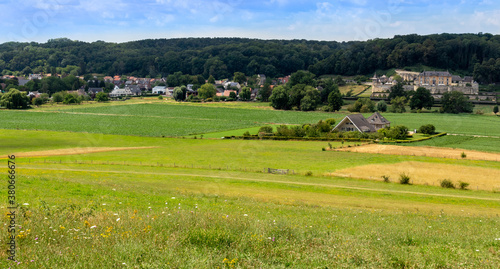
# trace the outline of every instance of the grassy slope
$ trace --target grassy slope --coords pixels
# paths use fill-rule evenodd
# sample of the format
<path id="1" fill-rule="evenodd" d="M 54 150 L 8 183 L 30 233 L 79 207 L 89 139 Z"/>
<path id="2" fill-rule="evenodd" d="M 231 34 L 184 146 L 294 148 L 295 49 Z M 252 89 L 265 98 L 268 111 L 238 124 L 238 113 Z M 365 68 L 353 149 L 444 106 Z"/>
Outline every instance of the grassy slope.
<path id="1" fill-rule="evenodd" d="M 451 190 L 428 186 L 408 186 L 355 179 L 294 175 L 273 175 L 248 171 L 252 169 L 260 171 L 263 167 L 294 168 L 300 172 L 313 171 L 313 175 L 355 165 L 374 163 L 395 163 L 407 160 L 448 163 L 463 166 L 500 167 L 498 163 L 461 160 L 446 160 L 418 157 L 397 157 L 320 151 L 323 142 L 254 141 L 174 139 L 61 132 L 0 130 L 0 155 L 15 152 L 90 146 L 122 147 L 155 146 L 159 148 L 40 158 L 18 158 L 18 203 L 28 203 L 19 210 L 24 213 L 18 219 L 24 232 L 18 235 L 18 259 L 23 267 L 49 268 L 71 266 L 75 268 L 107 268 L 123 266 L 156 268 L 167 267 L 191 268 L 198 267 L 260 267 L 264 268 L 299 267 L 419 267 L 423 268 L 454 267 L 464 262 L 471 268 L 493 268 L 500 262 L 499 219 L 500 207 L 498 194 L 489 192 Z M 195 169 L 156 166 L 157 162 L 167 165 L 186 166 L 195 163 Z M 7 267 L 5 253 L 1 251 L 0 266 Z M 44 159 L 57 163 L 44 163 Z"/>

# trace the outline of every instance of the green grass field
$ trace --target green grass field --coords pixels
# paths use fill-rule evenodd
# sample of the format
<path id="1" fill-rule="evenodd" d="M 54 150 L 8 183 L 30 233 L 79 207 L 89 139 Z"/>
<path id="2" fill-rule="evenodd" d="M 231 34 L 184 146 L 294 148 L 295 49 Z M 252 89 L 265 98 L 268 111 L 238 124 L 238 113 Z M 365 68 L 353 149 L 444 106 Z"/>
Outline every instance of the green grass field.
<path id="1" fill-rule="evenodd" d="M 494 268 L 500 261 L 500 233 L 499 229 L 500 196 L 493 192 L 452 190 L 429 186 L 405 185 L 376 181 L 324 176 L 330 171 L 370 163 L 396 163 L 409 160 L 423 162 L 442 162 L 463 167 L 486 167 L 500 169 L 499 163 L 461 160 L 451 160 L 406 156 L 397 157 L 321 151 L 322 142 L 261 141 L 180 139 L 37 131 L 0 130 L 0 154 L 78 147 L 142 147 L 153 146 L 157 148 L 46 157 L 17 158 L 17 200 L 20 205 L 18 222 L 21 226 L 17 233 L 18 265 L 6 261 L 5 251 L 0 261 L 1 267 L 26 268 L 61 268 L 69 265 L 73 268 L 104 268 L 127 267 L 137 268 L 250 267 L 276 268 L 289 267 L 418 267 L 422 268 L 461 267 L 456 264 L 467 264 L 469 268 Z M 276 175 L 263 173 L 263 167 L 295 169 L 296 175 Z M 313 176 L 304 176 L 306 171 L 311 171 Z M 1 240 L 7 240 L 5 231 Z"/>
<path id="2" fill-rule="evenodd" d="M 248 131 L 254 133 L 264 124 L 291 124 L 314 123 L 320 119 L 344 117 L 342 113 L 309 113 L 263 109 L 255 103 L 234 104 L 181 104 L 151 100 L 144 104 L 139 98 L 131 102 L 45 108 L 29 111 L 0 111 L 0 163 L 7 174 L 7 155 L 16 154 L 16 199 L 18 204 L 16 238 L 16 262 L 7 261 L 7 252 L 0 250 L 0 268 L 327 268 L 497 268 L 500 263 L 500 189 L 484 191 L 472 186 L 468 190 L 450 189 L 426 185 L 401 185 L 393 178 L 389 184 L 372 177 L 361 179 L 338 175 L 338 171 L 369 165 L 381 165 L 388 170 L 410 163 L 417 167 L 437 164 L 455 171 L 481 169 L 491 174 L 481 176 L 496 178 L 500 175 L 500 162 L 327 151 L 328 142 L 298 141 L 261 141 L 209 139 Z M 447 136 L 411 145 L 427 145 L 498 151 L 497 138 L 472 136 L 499 133 L 498 119 L 493 116 L 428 114 L 385 114 L 393 124 L 404 124 L 413 129 L 431 122 L 439 130 L 463 135 Z M 0 205 L 5 210 L 0 240 L 6 251 L 8 241 L 7 226 L 10 220 L 6 214 L 8 185 L 6 180 L 1 188 L 5 196 Z M 85 152 L 86 148 L 108 148 L 131 147 L 121 151 Z M 287 175 L 265 173 L 268 168 L 290 170 Z M 332 147 L 349 146 L 356 143 L 329 142 Z M 20 155 L 35 151 L 45 151 L 40 157 Z M 58 155 L 74 148 L 80 149 L 69 155 Z M 162 136 L 190 136 L 190 138 L 162 138 Z"/>

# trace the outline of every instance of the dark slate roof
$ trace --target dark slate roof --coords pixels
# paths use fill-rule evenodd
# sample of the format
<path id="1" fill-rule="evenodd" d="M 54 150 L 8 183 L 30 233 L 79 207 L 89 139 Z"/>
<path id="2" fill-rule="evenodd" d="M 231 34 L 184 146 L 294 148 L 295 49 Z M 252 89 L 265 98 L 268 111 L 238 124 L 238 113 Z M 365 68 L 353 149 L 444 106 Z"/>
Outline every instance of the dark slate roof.
<path id="1" fill-rule="evenodd" d="M 135 94 L 140 93 L 142 93 L 142 91 L 141 91 L 139 86 L 137 85 L 128 85 L 127 87 L 131 92 Z"/>
<path id="2" fill-rule="evenodd" d="M 375 126 L 372 126 L 362 114 L 352 114 L 354 115 L 350 115 L 346 116 L 357 128 L 363 132 L 374 132 L 376 131 L 374 127 Z"/>
<path id="3" fill-rule="evenodd" d="M 460 76 L 454 75 L 452 77 L 452 81 L 455 82 L 461 82 L 463 80 Z"/>
<path id="4" fill-rule="evenodd" d="M 421 75 L 426 76 L 453 76 L 447 71 L 425 71 L 421 73 Z"/>
<path id="5" fill-rule="evenodd" d="M 88 92 L 92 93 L 96 93 L 101 92 L 104 90 L 101 88 L 90 88 L 89 87 Z"/>
<path id="6" fill-rule="evenodd" d="M 391 123 L 380 114 L 381 113 L 376 112 L 370 116 L 367 120 L 370 124 L 389 124 Z"/>
<path id="7" fill-rule="evenodd" d="M 473 79 L 473 77 L 471 76 L 465 76 L 463 80 L 465 83 L 472 83 Z"/>

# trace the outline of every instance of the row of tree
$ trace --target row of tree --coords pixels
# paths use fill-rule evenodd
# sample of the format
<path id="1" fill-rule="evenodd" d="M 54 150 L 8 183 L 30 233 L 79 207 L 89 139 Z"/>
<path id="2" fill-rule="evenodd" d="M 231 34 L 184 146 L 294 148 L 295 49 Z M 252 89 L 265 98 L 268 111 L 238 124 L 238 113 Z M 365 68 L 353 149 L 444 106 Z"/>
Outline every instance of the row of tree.
<path id="1" fill-rule="evenodd" d="M 201 75 L 206 78 L 212 76 L 218 79 L 229 77 L 236 72 L 242 72 L 250 76 L 261 73 L 271 77 L 279 77 L 301 70 L 308 70 L 317 76 L 327 74 L 350 75 L 369 75 L 378 70 L 410 67 L 416 71 L 421 71 L 426 67 L 447 70 L 460 74 L 473 74 L 475 79 L 484 83 L 500 82 L 500 35 L 480 34 L 439 34 L 423 36 L 412 34 L 386 39 L 377 39 L 365 41 L 337 42 L 294 40 L 264 40 L 233 38 L 196 38 L 144 40 L 117 44 L 100 41 L 90 43 L 69 40 L 65 38 L 50 40 L 46 43 L 26 43 L 8 42 L 0 45 L 0 69 L 5 73 L 17 71 L 25 74 L 34 73 L 56 73 L 78 75 L 97 73 L 108 75 L 124 74 L 142 77 L 165 77 L 180 72 L 194 76 Z M 179 81 L 180 86 L 185 82 Z"/>

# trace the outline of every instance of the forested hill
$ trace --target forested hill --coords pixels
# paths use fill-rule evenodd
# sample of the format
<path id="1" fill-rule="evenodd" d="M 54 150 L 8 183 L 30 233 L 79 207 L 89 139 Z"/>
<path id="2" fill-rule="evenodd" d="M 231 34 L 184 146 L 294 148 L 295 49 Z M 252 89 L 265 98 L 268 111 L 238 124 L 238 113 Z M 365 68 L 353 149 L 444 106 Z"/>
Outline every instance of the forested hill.
<path id="1" fill-rule="evenodd" d="M 90 43 L 70 40 L 65 38 L 50 40 L 46 43 L 24 43 L 8 42 L 0 45 L 0 68 L 4 74 L 10 71 L 20 71 L 24 73 L 54 72 L 55 68 L 78 66 L 73 70 L 80 75 L 90 73 L 98 73 L 106 75 L 126 74 L 141 77 L 149 76 L 153 77 L 162 76 L 180 71 L 186 74 L 196 75 L 201 74 L 207 79 L 210 74 L 217 78 L 229 77 L 235 72 L 243 72 L 247 75 L 265 74 L 269 77 L 287 75 L 298 70 L 308 70 L 318 75 L 328 74 L 355 75 L 359 74 L 370 75 L 377 70 L 421 66 L 426 66 L 437 69 L 447 69 L 453 72 L 463 74 L 474 74 L 476 80 L 485 83 L 500 81 L 500 35 L 480 34 L 440 34 L 423 36 L 415 35 L 396 36 L 390 39 L 376 39 L 363 42 L 337 42 L 294 40 L 264 40 L 233 38 L 190 38 L 145 40 L 115 44 L 99 41 Z"/>

